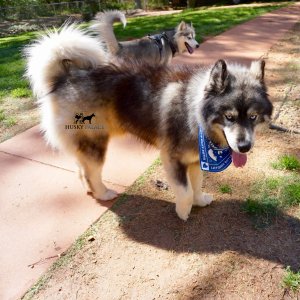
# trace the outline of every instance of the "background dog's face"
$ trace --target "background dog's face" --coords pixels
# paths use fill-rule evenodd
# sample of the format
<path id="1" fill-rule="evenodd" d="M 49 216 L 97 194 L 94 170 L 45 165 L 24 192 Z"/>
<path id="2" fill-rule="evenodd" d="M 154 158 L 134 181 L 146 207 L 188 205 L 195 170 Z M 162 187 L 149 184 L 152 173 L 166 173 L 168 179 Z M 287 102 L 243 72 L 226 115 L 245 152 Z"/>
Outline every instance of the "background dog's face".
<path id="1" fill-rule="evenodd" d="M 255 127 L 259 124 L 261 124 L 270 119 L 272 112 L 272 105 L 268 98 L 264 82 L 264 61 L 260 61 L 252 62 L 250 69 L 238 66 L 233 66 L 228 69 L 225 61 L 221 60 L 214 65 L 211 71 L 209 81 L 205 89 L 205 103 L 202 109 L 202 113 L 207 127 L 206 130 L 213 140 L 221 145 L 229 145 L 234 152 L 245 153 L 249 151 L 254 144 L 254 138 Z"/>
<path id="2" fill-rule="evenodd" d="M 182 52 L 188 51 L 191 55 L 194 51 L 194 49 L 199 48 L 199 44 L 195 39 L 195 31 L 193 26 L 186 23 L 182 21 L 176 28 L 175 39 L 176 42 L 178 47 L 179 53 L 184 53 Z"/>

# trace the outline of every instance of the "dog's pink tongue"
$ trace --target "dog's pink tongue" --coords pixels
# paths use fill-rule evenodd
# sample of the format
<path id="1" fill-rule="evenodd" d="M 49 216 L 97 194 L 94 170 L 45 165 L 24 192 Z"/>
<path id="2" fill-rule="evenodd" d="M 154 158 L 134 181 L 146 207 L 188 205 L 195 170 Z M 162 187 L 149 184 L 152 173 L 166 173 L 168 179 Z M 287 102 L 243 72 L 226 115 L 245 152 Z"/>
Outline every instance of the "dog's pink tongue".
<path id="1" fill-rule="evenodd" d="M 192 47 L 189 47 L 189 54 L 193 54 L 194 50 Z"/>
<path id="2" fill-rule="evenodd" d="M 191 54 L 194 52 L 194 51 L 192 47 L 187 43 L 185 43 L 185 45 L 190 55 Z"/>
<path id="3" fill-rule="evenodd" d="M 245 154 L 240 153 L 236 152 L 233 151 L 232 154 L 232 160 L 235 167 L 242 167 L 246 164 L 247 160 L 247 155 Z"/>

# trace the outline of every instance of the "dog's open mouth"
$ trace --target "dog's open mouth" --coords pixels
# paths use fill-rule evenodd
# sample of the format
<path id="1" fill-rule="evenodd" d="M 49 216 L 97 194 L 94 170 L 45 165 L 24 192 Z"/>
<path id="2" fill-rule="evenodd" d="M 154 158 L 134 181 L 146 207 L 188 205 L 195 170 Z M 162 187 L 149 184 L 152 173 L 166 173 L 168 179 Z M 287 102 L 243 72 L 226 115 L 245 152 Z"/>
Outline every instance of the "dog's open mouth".
<path id="1" fill-rule="evenodd" d="M 227 144 L 230 148 L 232 152 L 231 153 L 232 163 L 233 161 L 234 166 L 238 168 L 239 167 L 244 167 L 247 161 L 247 154 L 238 152 L 236 152 L 229 146 L 229 142 L 228 141 L 225 133 L 224 132 L 224 136 L 227 142 Z"/>
<path id="2" fill-rule="evenodd" d="M 190 55 L 191 54 L 194 52 L 194 49 L 186 42 L 185 41 L 185 45 Z"/>
<path id="3" fill-rule="evenodd" d="M 240 153 L 232 151 L 232 160 L 235 167 L 241 167 L 245 166 L 245 165 L 247 161 L 247 155 L 243 153 Z"/>

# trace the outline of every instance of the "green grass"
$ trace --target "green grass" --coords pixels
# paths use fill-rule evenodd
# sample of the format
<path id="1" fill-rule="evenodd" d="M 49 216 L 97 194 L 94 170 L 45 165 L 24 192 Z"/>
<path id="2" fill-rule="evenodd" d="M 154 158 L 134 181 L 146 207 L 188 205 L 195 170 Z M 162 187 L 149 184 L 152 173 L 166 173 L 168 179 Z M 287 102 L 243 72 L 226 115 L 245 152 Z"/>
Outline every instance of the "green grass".
<path id="1" fill-rule="evenodd" d="M 300 162 L 297 157 L 296 157 L 292 155 L 281 155 L 283 156 L 279 157 L 278 161 L 272 163 L 272 167 L 275 169 L 282 170 L 296 171 L 300 170 Z"/>
<path id="2" fill-rule="evenodd" d="M 30 91 L 27 87 L 25 88 L 23 87 L 22 89 L 21 87 L 19 88 L 13 89 L 11 92 L 11 96 L 15 98 L 19 98 L 30 97 L 32 96 L 31 89 Z"/>
<path id="3" fill-rule="evenodd" d="M 272 198 L 268 198 L 257 200 L 259 199 L 254 199 L 248 198 L 244 204 L 243 206 L 243 210 L 248 213 L 251 217 L 255 228 L 259 229 L 264 228 L 270 226 L 273 222 L 274 218 L 277 216 L 278 212 L 278 205 L 276 199 Z"/>
<path id="4" fill-rule="evenodd" d="M 171 29 L 178 25 L 179 22 L 183 20 L 187 22 L 192 22 L 197 34 L 196 38 L 201 42 L 204 36 L 213 36 L 221 33 L 236 25 L 249 20 L 257 16 L 281 7 L 284 5 L 279 3 L 278 5 L 255 7 L 241 7 L 207 9 L 190 9 L 178 14 L 153 17 L 142 17 L 129 19 L 126 27 L 124 30 L 121 24 L 115 25 L 115 32 L 118 39 L 123 40 L 142 37 L 152 33 L 159 32 L 167 29 Z"/>
<path id="5" fill-rule="evenodd" d="M 1 109 L 0 112 L 0 125 L 4 125 L 6 127 L 10 127 L 16 124 L 17 122 L 15 118 L 11 116 L 6 116 L 6 115 L 3 109 Z"/>
<path id="6" fill-rule="evenodd" d="M 289 267 L 286 268 L 286 273 L 283 278 L 283 287 L 294 292 L 296 292 L 300 291 L 300 271 L 296 272 L 293 272 Z"/>
<path id="7" fill-rule="evenodd" d="M 283 201 L 280 203 L 284 204 L 282 206 L 286 207 L 293 206 L 299 204 L 300 204 L 300 179 L 298 176 L 298 180 L 288 184 L 287 185 L 283 187 L 282 193 Z"/>
<path id="8" fill-rule="evenodd" d="M 0 123 L 4 121 L 6 118 L 3 108 L 2 110 L 1 108 L 0 113 Z"/>
<path id="9" fill-rule="evenodd" d="M 14 117 L 10 116 L 11 117 L 7 117 L 3 122 L 3 124 L 7 127 L 11 127 L 17 124 L 17 121 Z"/>
<path id="10" fill-rule="evenodd" d="M 300 176 L 297 174 L 291 174 L 286 176 L 267 178 L 254 184 L 249 196 L 243 205 L 243 210 L 250 215 L 256 228 L 263 228 L 272 224 L 275 218 L 281 210 L 300 204 Z"/>
<path id="11" fill-rule="evenodd" d="M 230 194 L 232 193 L 232 189 L 228 184 L 224 184 L 219 186 L 219 191 L 224 194 Z"/>
<path id="12" fill-rule="evenodd" d="M 6 97 L 10 96 L 15 98 L 26 97 L 31 95 L 29 87 L 28 81 L 23 77 L 25 68 L 25 62 L 22 56 L 22 50 L 24 46 L 30 42 L 37 34 L 31 33 L 27 33 L 17 36 L 13 37 L 1 38 L 0 43 L 0 99 Z"/>

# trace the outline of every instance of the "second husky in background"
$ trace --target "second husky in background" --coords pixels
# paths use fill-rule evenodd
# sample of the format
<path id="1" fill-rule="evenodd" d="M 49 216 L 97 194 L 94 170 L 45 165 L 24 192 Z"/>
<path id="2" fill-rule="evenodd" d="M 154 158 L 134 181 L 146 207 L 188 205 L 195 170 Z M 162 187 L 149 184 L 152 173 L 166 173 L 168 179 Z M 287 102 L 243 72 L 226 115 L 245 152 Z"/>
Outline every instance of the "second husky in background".
<path id="1" fill-rule="evenodd" d="M 198 43 L 195 39 L 195 31 L 192 25 L 190 25 L 182 21 L 175 29 L 166 31 L 160 34 L 145 37 L 135 40 L 122 42 L 118 42 L 113 31 L 113 23 L 119 20 L 125 28 L 126 24 L 126 17 L 121 11 L 106 11 L 108 12 L 98 13 L 94 22 L 94 23 L 90 28 L 99 34 L 101 40 L 106 46 L 109 52 L 119 57 L 127 59 L 142 60 L 152 64 L 166 64 L 170 62 L 173 57 L 177 54 L 183 53 L 187 51 L 191 54 L 194 52 L 194 49 L 199 47 Z"/>

